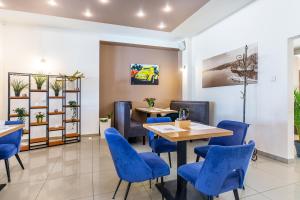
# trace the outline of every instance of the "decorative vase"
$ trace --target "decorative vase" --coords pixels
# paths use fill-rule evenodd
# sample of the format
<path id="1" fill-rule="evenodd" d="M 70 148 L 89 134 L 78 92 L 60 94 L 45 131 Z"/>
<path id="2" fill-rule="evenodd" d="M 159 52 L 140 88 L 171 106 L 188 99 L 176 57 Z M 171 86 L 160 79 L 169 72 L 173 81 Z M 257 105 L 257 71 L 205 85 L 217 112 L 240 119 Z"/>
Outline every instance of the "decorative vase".
<path id="1" fill-rule="evenodd" d="M 300 141 L 299 140 L 295 140 L 294 142 L 297 154 L 297 157 L 300 157 Z"/>
<path id="2" fill-rule="evenodd" d="M 59 95 L 59 91 L 55 91 L 55 96 L 58 97 Z"/>
<path id="3" fill-rule="evenodd" d="M 42 89 L 42 86 L 37 86 L 37 89 L 40 90 Z"/>
<path id="4" fill-rule="evenodd" d="M 104 133 L 106 129 L 110 128 L 111 126 L 111 119 L 107 118 L 100 118 L 100 132 L 101 138 L 105 139 L 103 138 L 105 138 L 105 133 Z"/>
<path id="5" fill-rule="evenodd" d="M 19 97 L 21 92 L 22 91 L 14 91 L 16 97 Z"/>

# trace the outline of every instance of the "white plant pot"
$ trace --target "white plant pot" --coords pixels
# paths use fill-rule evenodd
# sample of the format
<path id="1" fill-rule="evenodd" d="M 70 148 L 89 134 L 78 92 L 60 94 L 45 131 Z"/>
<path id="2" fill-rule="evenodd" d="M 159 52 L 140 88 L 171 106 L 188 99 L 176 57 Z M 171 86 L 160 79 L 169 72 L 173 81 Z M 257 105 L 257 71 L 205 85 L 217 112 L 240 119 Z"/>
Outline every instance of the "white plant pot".
<path id="1" fill-rule="evenodd" d="M 70 90 L 75 90 L 76 88 L 75 89 L 76 85 L 76 81 L 68 81 L 67 84 L 67 89 Z"/>
<path id="2" fill-rule="evenodd" d="M 100 118 L 100 132 L 101 138 L 103 138 L 104 140 L 105 136 L 105 130 L 111 127 L 111 119 L 105 118 Z M 101 120 L 104 120 L 107 119 L 107 122 L 101 122 Z"/>

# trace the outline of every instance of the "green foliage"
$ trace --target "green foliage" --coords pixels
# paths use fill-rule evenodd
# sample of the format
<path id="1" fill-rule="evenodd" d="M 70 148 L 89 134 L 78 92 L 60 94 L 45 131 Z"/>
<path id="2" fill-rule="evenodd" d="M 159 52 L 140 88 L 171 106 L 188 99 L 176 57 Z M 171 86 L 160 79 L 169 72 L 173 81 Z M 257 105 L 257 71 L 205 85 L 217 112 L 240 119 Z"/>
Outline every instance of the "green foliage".
<path id="1" fill-rule="evenodd" d="M 23 90 L 28 87 L 28 84 L 25 83 L 21 80 L 12 80 L 11 85 L 12 86 L 15 93 L 15 96 L 20 96 L 20 95 L 22 91 Z"/>
<path id="2" fill-rule="evenodd" d="M 157 99 L 153 98 L 145 98 L 144 101 L 146 101 L 149 107 L 154 107 L 155 103 L 155 100 Z"/>
<path id="3" fill-rule="evenodd" d="M 62 90 L 62 81 L 56 80 L 55 82 L 50 84 L 51 89 L 54 91 L 56 97 L 57 96 L 58 96 L 60 91 Z"/>
<path id="4" fill-rule="evenodd" d="M 37 90 L 38 88 L 40 90 L 45 82 L 46 82 L 47 78 L 45 75 L 37 75 L 33 76 L 33 77 L 36 83 L 37 86 Z"/>
<path id="5" fill-rule="evenodd" d="M 299 90 L 295 89 L 294 92 L 294 125 L 296 129 L 296 133 L 300 136 L 300 94 Z"/>
<path id="6" fill-rule="evenodd" d="M 13 111 L 16 113 L 17 113 L 18 119 L 19 120 L 23 122 L 24 123 L 25 122 L 26 110 L 23 106 L 22 108 L 17 108 Z"/>
<path id="7" fill-rule="evenodd" d="M 77 102 L 72 100 L 68 102 L 69 106 L 71 106 L 72 116 L 72 120 L 75 120 L 77 117 Z M 76 122 L 71 123 L 73 124 L 73 128 L 75 124 L 75 123 Z"/>
<path id="8" fill-rule="evenodd" d="M 45 117 L 45 114 L 41 112 L 38 112 L 35 116 L 37 120 L 38 124 L 39 123 L 43 122 L 43 118 Z"/>

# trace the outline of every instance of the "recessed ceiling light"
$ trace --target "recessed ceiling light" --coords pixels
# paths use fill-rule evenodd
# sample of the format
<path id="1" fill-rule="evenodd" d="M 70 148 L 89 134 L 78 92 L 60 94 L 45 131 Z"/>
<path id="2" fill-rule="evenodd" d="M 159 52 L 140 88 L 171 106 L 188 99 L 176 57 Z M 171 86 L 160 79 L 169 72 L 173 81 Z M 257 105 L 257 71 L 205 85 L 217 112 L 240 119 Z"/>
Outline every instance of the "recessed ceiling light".
<path id="1" fill-rule="evenodd" d="M 111 1 L 109 0 L 99 0 L 100 3 L 105 4 L 109 3 Z"/>
<path id="2" fill-rule="evenodd" d="M 163 22 L 161 22 L 158 26 L 159 29 L 165 29 L 166 27 L 165 23 Z"/>
<path id="3" fill-rule="evenodd" d="M 6 7 L 5 6 L 5 5 L 1 0 L 0 2 L 0 8 Z"/>
<path id="4" fill-rule="evenodd" d="M 87 10 L 83 13 L 84 15 L 84 16 L 89 18 L 93 16 L 92 12 L 88 9 L 85 9 Z"/>
<path id="5" fill-rule="evenodd" d="M 172 11 L 172 7 L 167 3 L 165 7 L 164 6 L 163 11 L 167 13 Z"/>
<path id="6" fill-rule="evenodd" d="M 141 9 L 137 12 L 136 16 L 141 18 L 145 17 L 145 14 L 143 10 Z"/>
<path id="7" fill-rule="evenodd" d="M 48 0 L 48 4 L 51 6 L 57 6 L 58 5 L 56 1 L 54 0 Z"/>

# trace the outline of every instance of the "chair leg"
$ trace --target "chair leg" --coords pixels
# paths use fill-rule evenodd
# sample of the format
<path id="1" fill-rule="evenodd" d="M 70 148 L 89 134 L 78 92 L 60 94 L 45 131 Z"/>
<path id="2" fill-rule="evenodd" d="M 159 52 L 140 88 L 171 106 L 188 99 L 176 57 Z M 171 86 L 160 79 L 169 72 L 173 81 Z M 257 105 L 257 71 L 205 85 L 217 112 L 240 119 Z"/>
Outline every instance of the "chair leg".
<path id="1" fill-rule="evenodd" d="M 146 143 L 146 136 L 143 136 L 143 145 L 147 144 Z"/>
<path id="2" fill-rule="evenodd" d="M 170 168 L 172 168 L 171 155 L 170 151 L 169 153 L 168 151 L 168 155 Z"/>
<path id="3" fill-rule="evenodd" d="M 199 162 L 200 158 L 199 154 L 198 156 L 197 154 L 196 161 L 197 162 Z"/>
<path id="4" fill-rule="evenodd" d="M 239 200 L 239 196 L 238 191 L 239 190 L 235 189 L 233 191 L 235 198 L 235 200 Z"/>
<path id="5" fill-rule="evenodd" d="M 245 186 L 243 186 L 242 189 L 245 190 Z"/>
<path id="6" fill-rule="evenodd" d="M 120 179 L 116 189 L 112 198 L 113 199 L 115 199 L 115 197 L 120 186 L 122 181 L 122 179 Z"/>
<path id="7" fill-rule="evenodd" d="M 151 178 L 149 181 L 150 190 L 152 187 Z"/>
<path id="8" fill-rule="evenodd" d="M 6 170 L 7 174 L 8 182 L 11 182 L 10 173 L 9 162 L 7 158 L 5 161 Z"/>
<path id="9" fill-rule="evenodd" d="M 161 177 L 161 184 L 165 183 L 164 182 L 164 177 Z"/>
<path id="10" fill-rule="evenodd" d="M 15 156 L 20 165 L 23 170 L 24 170 L 24 167 L 22 162 L 18 154 L 15 155 Z"/>
<path id="11" fill-rule="evenodd" d="M 208 196 L 208 200 L 213 200 L 215 198 L 212 196 Z"/>
<path id="12" fill-rule="evenodd" d="M 127 198 L 131 185 L 131 183 L 129 182 L 126 190 L 126 194 L 125 195 L 124 200 L 127 200 Z"/>

